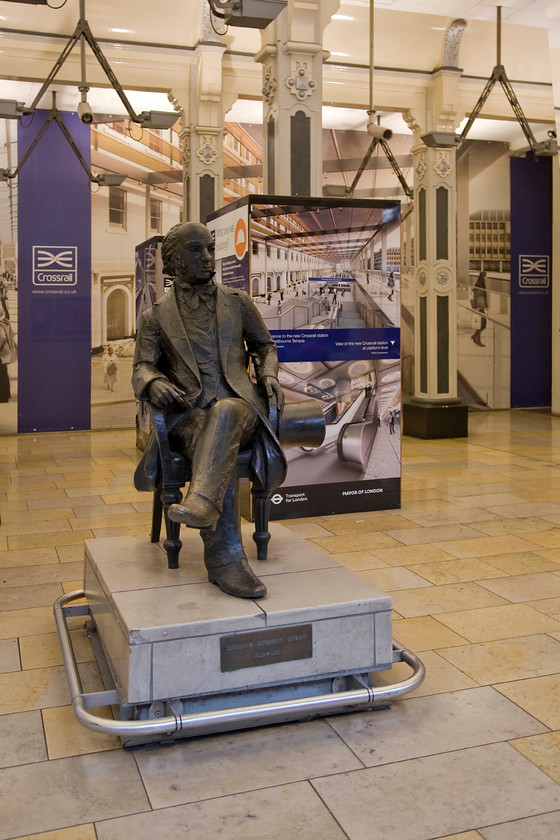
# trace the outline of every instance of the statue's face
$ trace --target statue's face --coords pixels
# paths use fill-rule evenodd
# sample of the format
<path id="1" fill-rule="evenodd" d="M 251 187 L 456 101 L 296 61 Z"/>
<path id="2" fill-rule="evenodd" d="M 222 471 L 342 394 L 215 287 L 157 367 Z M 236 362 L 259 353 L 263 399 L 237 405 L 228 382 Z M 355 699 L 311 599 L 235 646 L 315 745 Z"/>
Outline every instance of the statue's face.
<path id="1" fill-rule="evenodd" d="M 177 261 L 177 268 L 175 281 L 180 284 L 205 283 L 212 278 L 215 272 L 215 247 L 213 238 L 209 230 L 202 225 L 194 224 L 186 226 L 178 248 Z"/>

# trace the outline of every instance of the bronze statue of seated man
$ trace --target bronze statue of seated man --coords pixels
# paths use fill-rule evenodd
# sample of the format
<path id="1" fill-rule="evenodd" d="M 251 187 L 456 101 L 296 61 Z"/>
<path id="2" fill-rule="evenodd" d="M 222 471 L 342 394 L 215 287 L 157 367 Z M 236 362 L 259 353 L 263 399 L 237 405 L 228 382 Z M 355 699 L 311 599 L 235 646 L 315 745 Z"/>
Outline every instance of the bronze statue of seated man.
<path id="1" fill-rule="evenodd" d="M 197 223 L 175 225 L 164 238 L 162 245 L 163 272 L 175 279 L 172 287 L 154 306 L 143 313 L 139 326 L 133 368 L 132 384 L 137 399 L 148 400 L 164 411 L 172 447 L 192 461 L 192 477 L 183 503 L 170 505 L 168 515 L 174 521 L 201 530 L 208 578 L 229 595 L 257 599 L 266 595 L 266 588 L 250 568 L 242 544 L 238 521 L 238 485 L 234 477 L 239 450 L 251 448 L 251 470 L 263 489 L 273 490 L 285 480 L 286 461 L 277 437 L 268 420 L 270 406 L 275 406 L 281 414 L 285 399 L 277 378 L 278 360 L 276 346 L 257 309 L 247 292 L 215 283 L 214 239 L 206 226 Z M 140 465 L 150 474 L 158 457 L 157 444 L 151 437 Z M 251 358 L 256 381 L 251 380 L 247 359 Z"/>

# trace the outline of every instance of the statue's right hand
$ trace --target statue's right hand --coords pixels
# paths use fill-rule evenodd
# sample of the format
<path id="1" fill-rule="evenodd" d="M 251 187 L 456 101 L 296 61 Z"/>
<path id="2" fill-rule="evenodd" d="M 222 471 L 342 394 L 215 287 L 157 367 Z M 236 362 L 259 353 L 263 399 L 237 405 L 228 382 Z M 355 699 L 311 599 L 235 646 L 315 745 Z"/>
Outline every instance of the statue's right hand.
<path id="1" fill-rule="evenodd" d="M 148 388 L 149 397 L 151 402 L 155 404 L 159 409 L 169 405 L 174 401 L 187 408 L 188 404 L 185 392 L 166 379 L 159 378 L 152 381 Z"/>

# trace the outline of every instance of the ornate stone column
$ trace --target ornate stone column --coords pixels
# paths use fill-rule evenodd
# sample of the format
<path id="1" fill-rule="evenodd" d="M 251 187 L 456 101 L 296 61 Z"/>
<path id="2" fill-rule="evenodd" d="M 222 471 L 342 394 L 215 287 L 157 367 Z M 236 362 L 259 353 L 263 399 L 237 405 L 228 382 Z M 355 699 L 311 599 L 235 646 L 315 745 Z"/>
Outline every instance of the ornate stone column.
<path id="1" fill-rule="evenodd" d="M 413 147 L 415 180 L 414 197 L 415 235 L 414 248 L 416 284 L 415 327 L 415 372 L 414 395 L 403 409 L 405 434 L 425 438 L 465 436 L 469 433 L 467 407 L 461 404 L 457 394 L 457 318 L 456 313 L 457 257 L 456 227 L 457 217 L 457 190 L 455 128 L 460 118 L 457 113 L 459 69 L 455 66 L 459 40 L 464 28 L 464 21 L 454 21 L 448 30 L 443 55 L 444 65 L 434 72 L 431 109 L 427 115 L 429 130 L 418 143 L 421 130 L 418 124 L 413 125 L 417 141 Z"/>
<path id="2" fill-rule="evenodd" d="M 322 195 L 322 64 L 328 53 L 322 49 L 322 32 L 339 5 L 338 0 L 319 0 L 303 3 L 289 0 L 289 5 L 263 33 L 263 47 L 255 57 L 263 66 L 263 90 L 264 112 L 263 130 L 264 162 L 264 189 L 267 194 L 298 195 Z"/>
<path id="3" fill-rule="evenodd" d="M 183 109 L 183 127 L 181 133 L 183 148 L 184 217 L 186 221 L 200 221 L 204 223 L 208 214 L 223 205 L 223 120 L 225 106 L 222 93 L 222 63 L 225 47 L 211 23 L 209 6 L 206 2 L 204 6 L 201 38 L 195 48 L 195 62 L 191 67 L 186 90 L 174 92 Z"/>

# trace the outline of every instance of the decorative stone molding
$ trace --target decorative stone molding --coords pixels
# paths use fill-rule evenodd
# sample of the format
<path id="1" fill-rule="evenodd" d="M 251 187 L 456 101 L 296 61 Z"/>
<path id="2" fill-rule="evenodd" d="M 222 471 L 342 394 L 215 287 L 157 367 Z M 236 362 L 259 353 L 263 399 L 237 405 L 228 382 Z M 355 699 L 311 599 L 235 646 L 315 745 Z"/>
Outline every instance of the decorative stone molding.
<path id="1" fill-rule="evenodd" d="M 467 24 L 464 19 L 455 19 L 449 26 L 445 36 L 441 66 L 448 68 L 459 68 L 459 53 L 462 37 Z"/>
<path id="2" fill-rule="evenodd" d="M 183 166 L 186 170 L 189 167 L 191 158 L 191 142 L 190 131 L 184 130 L 180 132 L 179 136 L 182 143 L 182 160 Z"/>
<path id="3" fill-rule="evenodd" d="M 427 166 L 424 158 L 424 154 L 420 153 L 417 160 L 414 171 L 418 182 L 421 182 L 427 170 Z"/>
<path id="4" fill-rule="evenodd" d="M 443 287 L 449 286 L 451 281 L 451 275 L 449 271 L 445 269 L 438 269 L 436 276 L 436 280 L 439 285 Z"/>
<path id="5" fill-rule="evenodd" d="M 200 144 L 196 152 L 197 156 L 201 162 L 209 166 L 215 162 L 219 158 L 219 153 L 216 147 L 216 140 L 215 136 L 209 135 L 202 135 L 201 137 Z"/>
<path id="6" fill-rule="evenodd" d="M 414 138 L 414 145 L 417 145 L 421 143 L 422 128 L 415 118 L 410 110 L 405 110 L 402 115 L 405 122 L 410 130 L 413 134 Z"/>
<path id="7" fill-rule="evenodd" d="M 453 170 L 453 165 L 452 165 L 450 152 L 437 149 L 437 158 L 433 167 L 436 174 L 442 178 L 447 178 Z"/>
<path id="8" fill-rule="evenodd" d="M 308 67 L 307 62 L 295 60 L 295 70 L 292 75 L 286 79 L 286 85 L 292 94 L 294 94 L 300 101 L 305 99 L 312 95 L 316 87 L 316 83 L 311 77 L 308 71 Z"/>
<path id="9" fill-rule="evenodd" d="M 274 99 L 277 88 L 277 84 L 276 80 L 273 76 L 273 70 L 272 65 L 267 65 L 264 69 L 264 84 L 262 90 L 263 97 L 266 104 L 270 106 Z"/>
<path id="10" fill-rule="evenodd" d="M 427 275 L 425 270 L 421 269 L 418 273 L 417 277 L 418 281 L 418 285 L 422 288 L 426 286 L 427 282 Z"/>

